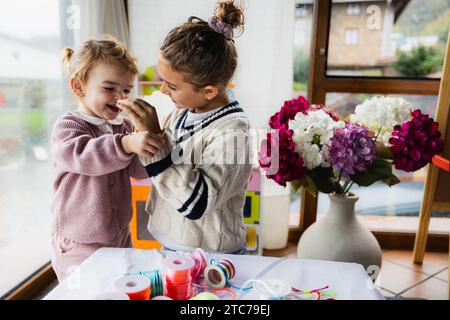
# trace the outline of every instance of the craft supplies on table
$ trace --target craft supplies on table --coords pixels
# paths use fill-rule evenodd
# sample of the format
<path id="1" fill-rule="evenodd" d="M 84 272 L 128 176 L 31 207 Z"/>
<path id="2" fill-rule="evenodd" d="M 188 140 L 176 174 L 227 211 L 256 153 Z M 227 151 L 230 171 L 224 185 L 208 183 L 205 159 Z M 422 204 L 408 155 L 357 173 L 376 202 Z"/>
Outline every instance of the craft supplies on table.
<path id="1" fill-rule="evenodd" d="M 352 263 L 267 257 L 244 255 L 226 255 L 208 254 L 209 263 L 221 265 L 223 274 L 228 273 L 225 277 L 229 283 L 223 288 L 212 288 L 199 276 L 194 283 L 191 271 L 191 290 L 190 298 L 194 298 L 200 294 L 200 298 L 234 299 L 244 300 L 251 299 L 270 299 L 283 296 L 285 292 L 282 288 L 288 285 L 291 291 L 283 299 L 294 299 L 329 298 L 341 300 L 350 299 L 384 299 L 361 265 Z M 101 248 L 79 266 L 76 271 L 49 293 L 44 299 L 91 299 L 112 290 L 116 281 L 125 275 L 138 270 L 143 273 L 155 270 L 165 273 L 165 256 L 158 250 L 121 249 L 113 248 Z M 171 298 L 158 295 L 151 298 L 157 300 Z M 233 267 L 222 263 L 224 259 L 230 261 Z M 200 293 L 206 291 L 214 295 Z M 201 263 L 194 261 L 193 266 Z M 270 289 L 274 292 L 279 294 L 271 294 Z M 269 291 L 263 283 L 269 286 Z"/>

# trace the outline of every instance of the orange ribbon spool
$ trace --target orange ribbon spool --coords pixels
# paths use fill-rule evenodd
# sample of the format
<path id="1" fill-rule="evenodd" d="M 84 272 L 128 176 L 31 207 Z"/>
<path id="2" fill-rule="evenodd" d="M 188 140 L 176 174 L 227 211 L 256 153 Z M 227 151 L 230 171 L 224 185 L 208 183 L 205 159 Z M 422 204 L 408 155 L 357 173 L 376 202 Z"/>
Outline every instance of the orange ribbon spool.
<path id="1" fill-rule="evenodd" d="M 150 281 L 147 276 L 139 275 L 126 275 L 116 281 L 114 285 L 116 289 L 127 294 L 130 300 L 149 300 L 151 293 L 151 288 Z"/>

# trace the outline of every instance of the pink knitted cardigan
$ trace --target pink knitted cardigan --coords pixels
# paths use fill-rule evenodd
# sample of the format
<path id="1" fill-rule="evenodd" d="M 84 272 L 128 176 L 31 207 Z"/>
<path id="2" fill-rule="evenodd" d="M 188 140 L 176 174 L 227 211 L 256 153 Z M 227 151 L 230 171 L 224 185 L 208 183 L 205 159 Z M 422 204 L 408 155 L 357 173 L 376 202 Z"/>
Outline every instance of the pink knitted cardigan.
<path id="1" fill-rule="evenodd" d="M 83 120 L 75 114 L 68 112 L 56 121 L 52 134 L 52 151 L 53 161 L 56 168 L 56 178 L 54 184 L 54 198 L 52 206 L 52 232 L 78 242 L 112 244 L 117 242 L 123 228 L 128 228 L 132 214 L 130 177 L 141 179 L 148 178 L 147 174 L 138 157 L 133 154 L 127 154 L 123 149 L 121 143 L 121 137 L 133 130 L 131 122 L 127 119 L 120 125 L 113 125 L 113 134 L 102 134 L 98 127 Z"/>

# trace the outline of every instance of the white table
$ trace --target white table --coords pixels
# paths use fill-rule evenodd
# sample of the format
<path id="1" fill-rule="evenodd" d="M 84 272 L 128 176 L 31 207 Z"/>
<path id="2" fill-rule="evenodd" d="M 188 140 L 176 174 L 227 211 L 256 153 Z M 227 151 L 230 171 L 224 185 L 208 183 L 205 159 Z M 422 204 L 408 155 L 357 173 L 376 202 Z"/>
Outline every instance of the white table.
<path id="1" fill-rule="evenodd" d="M 328 291 L 336 292 L 336 300 L 381 300 L 385 298 L 374 285 L 361 265 L 353 263 L 348 263 L 325 261 L 267 257 L 247 255 L 209 255 L 209 257 L 224 258 L 230 259 L 236 268 L 236 275 L 230 282 L 240 288 L 248 279 L 277 279 L 293 287 L 303 290 L 310 290 L 329 285 Z M 44 299 L 91 299 L 103 293 L 113 290 L 113 285 L 116 280 L 132 270 L 148 271 L 154 269 L 163 269 L 163 254 L 157 250 L 124 249 L 112 248 L 102 248 L 97 251 L 80 265 L 70 276 L 51 291 Z M 241 294 L 241 299 L 258 299 L 252 291 Z"/>

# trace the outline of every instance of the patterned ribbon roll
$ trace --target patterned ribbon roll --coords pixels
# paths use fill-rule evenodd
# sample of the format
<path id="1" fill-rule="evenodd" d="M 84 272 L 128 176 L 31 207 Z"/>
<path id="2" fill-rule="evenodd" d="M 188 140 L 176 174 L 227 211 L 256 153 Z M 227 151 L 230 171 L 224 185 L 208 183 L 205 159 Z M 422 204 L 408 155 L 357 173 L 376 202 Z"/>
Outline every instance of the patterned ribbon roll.
<path id="1" fill-rule="evenodd" d="M 235 268 L 231 261 L 227 259 L 221 259 L 219 262 L 212 258 L 211 264 L 206 267 L 204 273 L 204 277 L 207 284 L 211 287 L 215 289 L 224 288 L 227 283 L 234 277 L 235 273 Z"/>

